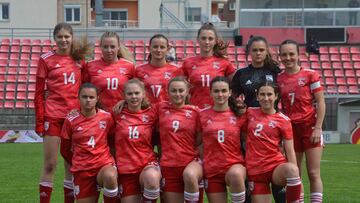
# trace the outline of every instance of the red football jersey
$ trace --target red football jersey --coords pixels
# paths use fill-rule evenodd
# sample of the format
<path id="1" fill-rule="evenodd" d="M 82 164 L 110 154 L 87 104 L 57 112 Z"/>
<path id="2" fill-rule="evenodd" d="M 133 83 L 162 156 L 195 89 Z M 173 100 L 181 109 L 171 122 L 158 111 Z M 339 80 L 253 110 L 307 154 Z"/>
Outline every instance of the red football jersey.
<path id="1" fill-rule="evenodd" d="M 190 92 L 191 96 L 190 101 L 192 105 L 195 105 L 202 109 L 209 106 L 214 103 L 210 97 L 210 86 L 211 80 L 218 76 L 228 76 L 235 72 L 235 67 L 226 59 L 213 56 L 211 57 L 206 57 L 196 56 L 185 59 L 184 63 L 183 63 L 182 67 L 184 74 L 192 85 Z"/>
<path id="2" fill-rule="evenodd" d="M 319 75 L 314 71 L 309 69 L 305 69 L 301 68 L 300 72 L 294 74 L 290 74 L 283 72 L 278 75 L 277 81 L 280 88 L 280 92 L 282 107 L 285 114 L 290 118 L 292 122 L 297 123 L 301 123 L 310 119 L 315 118 L 316 110 L 314 104 L 314 98 L 313 94 L 319 91 L 323 90 L 321 84 Z"/>
<path id="3" fill-rule="evenodd" d="M 38 64 L 36 76 L 37 80 L 35 97 L 34 100 L 37 120 L 36 125 L 38 129 L 42 128 L 44 116 L 54 118 L 65 118 L 68 112 L 72 109 L 79 107 L 78 97 L 78 91 L 81 84 L 81 70 L 84 65 L 84 61 L 74 61 L 70 56 L 57 54 L 53 51 L 41 55 Z M 45 89 L 45 84 L 47 88 L 47 92 Z"/>
<path id="4" fill-rule="evenodd" d="M 161 148 L 161 157 L 160 162 L 161 166 L 172 167 L 180 167 L 185 166 L 199 156 L 196 147 L 196 136 L 199 129 L 199 113 L 197 107 L 187 105 L 179 109 L 174 107 L 168 102 L 162 102 L 158 104 L 159 125 Z"/>
<path id="5" fill-rule="evenodd" d="M 170 79 L 179 75 L 183 75 L 181 68 L 174 64 L 167 64 L 161 67 L 157 67 L 153 66 L 149 64 L 143 64 L 136 67 L 136 77 L 143 81 L 145 85 L 146 89 L 146 94 L 148 98 L 151 103 L 156 103 L 162 101 L 168 101 L 167 90 L 167 86 Z"/>
<path id="6" fill-rule="evenodd" d="M 115 138 L 116 160 L 117 165 L 118 173 L 123 174 L 136 173 L 141 172 L 142 169 L 149 163 L 156 160 L 156 158 L 151 141 L 154 127 L 157 121 L 157 113 L 156 108 L 151 107 L 146 109 L 139 112 L 131 112 L 125 107 L 120 114 L 114 116 L 116 124 Z"/>
<path id="7" fill-rule="evenodd" d="M 286 157 L 281 153 L 280 145 L 283 139 L 290 140 L 293 138 L 292 129 L 290 119 L 283 114 L 279 112 L 271 115 L 265 113 L 258 107 L 249 107 L 246 112 L 247 122 L 247 130 L 246 153 L 246 163 L 247 173 L 250 175 L 255 175 L 265 173 L 273 169 L 280 164 L 287 162 Z"/>
<path id="8" fill-rule="evenodd" d="M 95 169 L 99 168 L 107 164 L 115 163 L 114 159 L 110 153 L 110 149 L 108 145 L 108 136 L 113 129 L 114 125 L 114 122 L 110 113 L 104 111 L 99 109 L 95 115 L 90 117 L 86 117 L 81 114 L 79 109 L 66 117 L 62 130 L 61 136 L 65 139 L 71 139 L 73 154 L 72 161 L 71 172 L 84 171 Z"/>
<path id="9" fill-rule="evenodd" d="M 123 99 L 124 84 L 130 79 L 135 76 L 135 69 L 133 63 L 121 58 L 115 63 L 108 64 L 102 59 L 97 60 L 89 62 L 84 70 L 83 75 L 83 82 L 91 82 L 99 88 L 99 98 L 103 108 L 108 111 L 111 111 L 113 106 L 119 101 Z"/>
<path id="10" fill-rule="evenodd" d="M 231 110 L 223 111 L 216 111 L 211 108 L 201 110 L 200 115 L 201 131 L 202 135 L 204 159 L 204 169 L 205 177 L 209 178 L 218 174 L 225 174 L 230 167 L 235 164 L 244 164 L 244 159 L 241 150 L 241 129 L 246 121 L 245 116 L 237 117 Z"/>

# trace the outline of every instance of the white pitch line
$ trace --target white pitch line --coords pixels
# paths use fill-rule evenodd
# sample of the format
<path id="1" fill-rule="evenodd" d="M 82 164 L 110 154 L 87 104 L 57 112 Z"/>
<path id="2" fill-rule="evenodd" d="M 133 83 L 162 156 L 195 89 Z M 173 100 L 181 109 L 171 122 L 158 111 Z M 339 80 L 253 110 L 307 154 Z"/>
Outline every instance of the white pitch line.
<path id="1" fill-rule="evenodd" d="M 341 161 L 327 160 L 321 160 L 321 162 L 330 162 L 339 163 L 354 164 L 360 164 L 360 161 Z"/>

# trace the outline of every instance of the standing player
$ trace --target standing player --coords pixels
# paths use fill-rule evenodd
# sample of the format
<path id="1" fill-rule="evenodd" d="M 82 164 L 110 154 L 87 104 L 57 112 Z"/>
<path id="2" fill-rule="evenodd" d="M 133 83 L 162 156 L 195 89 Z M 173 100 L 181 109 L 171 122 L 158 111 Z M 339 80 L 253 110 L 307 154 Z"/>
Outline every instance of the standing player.
<path id="1" fill-rule="evenodd" d="M 160 162 L 164 185 L 163 189 L 165 202 L 177 203 L 190 202 L 194 203 L 199 202 L 199 183 L 202 179 L 203 168 L 199 162 L 199 154 L 197 148 L 199 139 L 197 135 L 199 124 L 199 113 L 197 107 L 191 106 L 187 104 L 188 96 L 190 85 L 184 77 L 179 76 L 170 80 L 168 88 L 170 102 L 162 102 L 158 104 L 159 125 L 161 148 L 161 157 Z"/>
<path id="2" fill-rule="evenodd" d="M 182 67 L 184 74 L 188 79 L 192 87 L 190 92 L 191 96 L 190 101 L 192 105 L 195 105 L 202 109 L 206 107 L 211 106 L 213 102 L 210 96 L 210 81 L 217 76 L 227 76 L 230 80 L 235 71 L 235 69 L 226 57 L 226 51 L 227 45 L 220 39 L 214 26 L 210 23 L 206 23 L 198 30 L 197 39 L 200 46 L 200 55 L 198 56 L 192 57 L 185 59 Z"/>
<path id="3" fill-rule="evenodd" d="M 104 199 L 104 203 L 116 203 L 118 191 L 117 178 L 117 171 L 114 166 L 115 162 L 114 159 L 110 153 L 110 149 L 108 145 L 108 136 L 113 129 L 114 123 L 111 114 L 95 107 L 98 101 L 97 89 L 92 83 L 85 83 L 80 87 L 79 94 L 80 110 L 73 111 L 65 119 L 61 134 L 63 139 L 68 140 L 72 143 L 66 150 L 73 152 L 71 168 L 74 178 L 74 194 L 78 203 L 96 203 L 99 193 L 98 186 L 103 187 Z"/>
<path id="4" fill-rule="evenodd" d="M 125 89 L 124 90 L 126 105 L 120 114 L 115 115 L 116 127 L 115 139 L 116 161 L 119 175 L 118 182 L 122 191 L 121 196 L 121 203 L 137 203 L 141 201 L 144 202 L 156 202 L 160 193 L 160 184 L 161 174 L 158 162 L 155 154 L 153 150 L 152 139 L 153 130 L 157 120 L 157 113 L 156 108 L 151 107 L 146 98 L 144 84 L 137 79 L 130 79 L 125 85 Z M 143 196 L 140 195 L 143 188 Z"/>
<path id="5" fill-rule="evenodd" d="M 285 40 L 280 46 L 280 57 L 281 61 L 285 66 L 285 71 L 280 74 L 278 78 L 278 83 L 280 87 L 280 93 L 282 105 L 284 112 L 291 120 L 294 133 L 294 143 L 299 170 L 301 171 L 301 165 L 304 152 L 305 152 L 307 169 L 310 183 L 311 201 L 313 203 L 322 202 L 323 187 L 320 172 L 320 162 L 323 150 L 322 127 L 325 114 L 325 106 L 324 95 L 319 76 L 315 71 L 301 68 L 298 64 L 299 60 L 299 48 L 297 42 L 290 40 Z M 314 106 L 314 102 L 316 102 L 316 107 Z"/>
<path id="6" fill-rule="evenodd" d="M 82 78 L 84 82 L 90 82 L 97 86 L 100 91 L 99 96 L 102 107 L 107 111 L 111 111 L 113 106 L 120 100 L 123 99 L 123 92 L 124 84 L 130 79 L 134 77 L 135 73 L 135 69 L 133 64 L 131 55 L 120 41 L 119 36 L 114 32 L 106 31 L 101 37 L 100 41 L 100 45 L 103 57 L 100 59 L 89 62 L 84 70 Z"/>
<path id="7" fill-rule="evenodd" d="M 229 83 L 226 77 L 222 76 L 218 76 L 213 79 L 210 84 L 211 96 L 214 101 L 214 106 L 211 108 L 207 108 L 200 112 L 200 118 L 204 158 L 204 171 L 206 190 L 207 195 L 210 203 L 226 203 L 227 201 L 226 186 L 229 186 L 231 202 L 236 203 L 241 203 L 245 201 L 245 186 L 246 170 L 244 166 L 244 159 L 241 150 L 240 137 L 241 129 L 246 121 L 244 116 L 239 117 L 229 108 L 229 99 L 231 95 L 231 91 L 229 87 Z"/>
<path id="8" fill-rule="evenodd" d="M 276 82 L 278 73 L 280 73 L 280 70 L 276 61 L 272 58 L 269 50 L 269 46 L 267 41 L 264 37 L 260 36 L 254 36 L 248 41 L 246 53 L 250 54 L 251 59 L 251 64 L 244 68 L 238 69 L 235 74 L 233 78 L 231 83 L 233 96 L 238 101 L 240 105 L 244 105 L 242 99 L 240 95 L 245 95 L 245 105 L 248 107 L 259 107 L 259 103 L 256 96 L 256 90 L 259 84 L 263 83 L 265 81 Z M 276 185 L 272 185 L 272 193 L 276 203 L 285 203 L 286 201 L 285 189 Z M 251 202 L 250 196 L 248 196 L 246 202 Z"/>
<path id="9" fill-rule="evenodd" d="M 182 75 L 182 71 L 177 65 L 173 64 L 167 62 L 166 57 L 170 47 L 168 39 L 164 35 L 160 34 L 156 34 L 150 38 L 149 47 L 150 54 L 148 58 L 148 63 L 136 67 L 136 77 L 140 79 L 145 84 L 146 90 L 146 94 L 150 102 L 154 104 L 161 101 L 168 101 L 166 89 L 168 81 L 172 78 L 178 75 Z"/>
<path id="10" fill-rule="evenodd" d="M 278 88 L 271 82 L 265 82 L 258 87 L 256 92 L 260 107 L 251 107 L 246 111 L 247 123 L 246 160 L 246 166 L 249 182 L 249 186 L 252 196 L 252 203 L 271 203 L 271 193 L 269 183 L 273 183 L 280 186 L 286 186 L 286 203 L 300 202 L 301 182 L 298 169 L 296 165 L 296 159 L 293 145 L 292 130 L 290 119 L 281 113 L 277 112 L 275 108 L 275 104 L 279 93 Z M 281 142 L 284 142 L 285 157 L 279 147 Z"/>
<path id="11" fill-rule="evenodd" d="M 57 47 L 56 51 L 51 51 L 42 55 L 39 60 L 36 77 L 36 89 L 34 103 L 35 103 L 36 123 L 36 132 L 43 136 L 43 145 L 44 161 L 41 174 L 39 187 L 40 203 L 46 203 L 50 202 L 53 183 L 54 173 L 56 168 L 59 144 L 60 144 L 60 134 L 64 119 L 68 111 L 78 106 L 77 94 L 81 83 L 81 70 L 84 64 L 85 54 L 90 50 L 87 45 L 84 46 L 74 41 L 72 27 L 68 24 L 64 23 L 60 23 L 55 26 L 53 33 Z M 65 161 L 64 193 L 65 203 L 71 203 L 74 201 L 73 192 L 73 187 L 71 174 L 69 171 L 69 166 Z M 47 87 L 47 92 L 45 89 L 45 83 Z"/>

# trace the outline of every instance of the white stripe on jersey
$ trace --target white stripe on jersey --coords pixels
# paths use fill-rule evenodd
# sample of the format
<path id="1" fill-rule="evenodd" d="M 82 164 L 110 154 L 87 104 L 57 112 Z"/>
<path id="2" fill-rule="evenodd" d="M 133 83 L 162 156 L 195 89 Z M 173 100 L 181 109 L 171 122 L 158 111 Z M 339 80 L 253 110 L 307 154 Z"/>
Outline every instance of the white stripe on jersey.
<path id="1" fill-rule="evenodd" d="M 44 59 L 45 59 L 55 54 L 55 52 L 54 51 L 50 51 L 46 53 L 41 55 L 40 57 Z"/>
<path id="2" fill-rule="evenodd" d="M 320 81 L 318 81 L 313 83 L 310 85 L 311 92 L 312 91 L 316 89 L 321 87 L 321 85 Z"/>
<path id="3" fill-rule="evenodd" d="M 285 119 L 286 120 L 290 121 L 290 118 L 283 114 L 284 113 L 279 112 L 279 116 Z"/>
<path id="4" fill-rule="evenodd" d="M 70 122 L 74 120 L 75 119 L 80 116 L 80 114 L 78 110 L 74 110 L 76 111 L 69 113 L 66 117 L 66 119 L 70 121 Z"/>

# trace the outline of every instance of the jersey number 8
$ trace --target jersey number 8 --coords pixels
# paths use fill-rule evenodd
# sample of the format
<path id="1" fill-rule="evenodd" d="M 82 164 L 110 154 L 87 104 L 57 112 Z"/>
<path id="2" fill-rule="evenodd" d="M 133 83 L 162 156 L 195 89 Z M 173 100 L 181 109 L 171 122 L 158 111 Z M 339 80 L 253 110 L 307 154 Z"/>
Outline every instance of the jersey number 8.
<path id="1" fill-rule="evenodd" d="M 223 143 L 225 140 L 225 134 L 224 130 L 218 130 L 218 134 L 217 132 L 218 136 L 218 141 L 219 143 Z"/>

